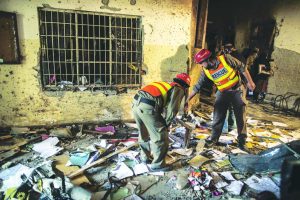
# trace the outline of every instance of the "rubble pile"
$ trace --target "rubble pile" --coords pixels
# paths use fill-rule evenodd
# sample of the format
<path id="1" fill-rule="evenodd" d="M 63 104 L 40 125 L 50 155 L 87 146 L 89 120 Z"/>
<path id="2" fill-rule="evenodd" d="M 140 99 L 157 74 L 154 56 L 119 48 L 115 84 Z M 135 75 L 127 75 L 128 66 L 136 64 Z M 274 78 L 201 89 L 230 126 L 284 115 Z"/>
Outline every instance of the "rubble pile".
<path id="1" fill-rule="evenodd" d="M 205 148 L 205 139 L 211 134 L 211 111 L 197 110 L 187 116 L 178 116 L 173 122 L 169 132 L 170 144 L 166 163 L 174 165 L 173 171 L 167 172 L 151 172 L 146 164 L 140 161 L 138 146 L 138 132 L 134 123 L 116 123 L 97 125 L 98 126 L 85 124 L 51 128 L 32 128 L 16 127 L 1 130 L 0 151 L 1 164 L 0 179 L 0 199 L 87 199 L 174 199 L 178 198 L 191 199 L 229 198 L 244 199 L 255 197 L 262 192 L 269 191 L 278 198 L 280 197 L 280 180 L 281 166 L 285 159 L 294 160 L 299 159 L 300 143 L 293 135 L 300 130 L 290 130 L 286 123 L 248 118 L 248 136 L 246 144 L 250 152 L 246 152 L 237 148 L 237 133 L 235 129 L 227 133 L 223 133 L 217 145 L 210 148 Z"/>

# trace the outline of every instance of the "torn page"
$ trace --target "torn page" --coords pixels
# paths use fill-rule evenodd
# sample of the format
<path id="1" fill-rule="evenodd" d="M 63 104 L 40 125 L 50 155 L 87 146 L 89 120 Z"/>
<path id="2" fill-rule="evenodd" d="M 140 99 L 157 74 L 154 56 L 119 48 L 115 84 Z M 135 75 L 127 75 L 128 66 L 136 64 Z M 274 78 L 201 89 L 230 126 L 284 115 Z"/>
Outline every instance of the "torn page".
<path id="1" fill-rule="evenodd" d="M 64 148 L 55 146 L 59 141 L 57 137 L 49 137 L 49 138 L 39 143 L 34 144 L 33 146 L 33 150 L 41 154 L 39 155 L 44 158 L 47 158 L 56 154 Z"/>

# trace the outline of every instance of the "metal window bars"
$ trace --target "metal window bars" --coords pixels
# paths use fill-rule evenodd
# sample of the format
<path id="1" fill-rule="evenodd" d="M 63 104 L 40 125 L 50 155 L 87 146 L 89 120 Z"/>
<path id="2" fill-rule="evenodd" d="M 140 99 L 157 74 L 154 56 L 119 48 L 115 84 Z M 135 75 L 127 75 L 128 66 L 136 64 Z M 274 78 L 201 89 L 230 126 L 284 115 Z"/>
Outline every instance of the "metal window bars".
<path id="1" fill-rule="evenodd" d="M 42 84 L 45 89 L 67 89 L 82 85 L 86 87 L 90 87 L 102 89 L 107 89 L 117 87 L 139 87 L 141 83 L 142 45 L 142 25 L 140 16 L 104 14 L 102 13 L 44 8 L 38 8 L 41 46 L 41 58 L 40 58 L 42 77 Z"/>

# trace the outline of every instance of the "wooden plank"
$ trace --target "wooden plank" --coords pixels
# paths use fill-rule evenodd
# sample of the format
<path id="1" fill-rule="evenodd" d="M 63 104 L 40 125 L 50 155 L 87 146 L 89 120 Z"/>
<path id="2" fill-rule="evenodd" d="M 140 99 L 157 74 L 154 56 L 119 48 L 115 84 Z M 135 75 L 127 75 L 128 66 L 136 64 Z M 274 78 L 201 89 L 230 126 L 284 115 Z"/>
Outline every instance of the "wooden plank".
<path id="1" fill-rule="evenodd" d="M 202 113 L 197 111 L 193 111 L 196 115 L 206 120 L 210 120 L 210 116 L 209 118 L 206 114 L 203 113 L 202 115 Z"/>
<path id="2" fill-rule="evenodd" d="M 134 143 L 128 146 L 114 152 L 94 162 L 89 165 L 85 166 L 82 168 L 68 175 L 69 178 L 73 178 L 81 174 L 88 169 L 95 166 L 105 162 L 108 158 L 112 158 L 111 157 L 127 150 L 133 147 L 138 145 L 138 142 Z"/>
<path id="3" fill-rule="evenodd" d="M 0 136 L 0 141 L 1 141 L 13 138 L 11 135 L 3 135 L 5 136 Z"/>
<path id="4" fill-rule="evenodd" d="M 0 163 L 2 163 L 6 160 L 14 156 L 21 151 L 20 150 L 19 148 L 15 148 L 15 149 L 10 150 L 0 154 Z"/>
<path id="5" fill-rule="evenodd" d="M 90 133 L 94 134 L 107 135 L 114 135 L 114 133 L 112 132 L 105 132 L 95 131 L 87 130 L 83 130 L 83 133 Z"/>
<path id="6" fill-rule="evenodd" d="M 191 43 L 190 58 L 190 65 L 188 71 L 189 74 L 191 78 L 191 86 L 189 89 L 189 94 L 191 94 L 193 90 L 193 86 L 197 83 L 201 73 L 202 69 L 198 64 L 194 63 L 194 55 L 201 49 L 205 47 L 206 29 L 207 24 L 208 6 L 208 0 L 193 0 L 192 5 L 191 36 L 190 45 Z M 195 94 L 197 95 L 192 99 L 190 101 L 188 107 L 188 111 L 192 110 L 193 106 L 199 103 L 199 94 Z"/>

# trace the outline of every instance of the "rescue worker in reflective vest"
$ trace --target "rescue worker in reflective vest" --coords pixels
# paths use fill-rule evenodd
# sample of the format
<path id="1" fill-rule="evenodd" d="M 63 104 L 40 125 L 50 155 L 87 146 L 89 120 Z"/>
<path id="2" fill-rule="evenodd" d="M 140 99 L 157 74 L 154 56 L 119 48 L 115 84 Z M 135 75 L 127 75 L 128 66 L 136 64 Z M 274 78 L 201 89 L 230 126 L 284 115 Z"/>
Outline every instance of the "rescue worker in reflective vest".
<path id="1" fill-rule="evenodd" d="M 133 108 L 132 108 L 134 117 L 139 130 L 139 136 L 140 154 L 142 162 L 147 163 L 150 171 L 168 171 L 172 169 L 172 166 L 166 165 L 165 158 L 167 154 L 169 141 L 168 136 L 168 128 L 174 118 L 178 112 L 182 101 L 190 84 L 190 79 L 189 75 L 185 73 L 181 73 L 176 76 L 171 83 L 160 81 L 162 82 L 154 82 L 140 89 L 134 97 Z M 162 115 L 165 108 L 165 117 Z M 153 160 L 150 159 L 152 154 Z"/>
<path id="2" fill-rule="evenodd" d="M 201 49 L 194 57 L 195 63 L 202 65 L 203 69 L 201 76 L 198 82 L 194 87 L 186 102 L 186 107 L 189 100 L 193 98 L 200 90 L 205 81 L 213 81 L 217 88 L 216 97 L 214 107 L 212 129 L 212 134 L 206 141 L 206 146 L 210 147 L 217 143 L 221 134 L 227 111 L 230 104 L 232 105 L 236 119 L 238 138 L 238 147 L 243 150 L 246 150 L 245 145 L 247 135 L 246 124 L 246 106 L 247 102 L 245 97 L 246 91 L 245 87 L 242 83 L 240 74 L 244 75 L 246 83 L 249 89 L 253 91 L 255 87 L 250 75 L 244 64 L 230 55 L 226 54 L 219 56 L 212 56 L 212 53 L 206 49 Z"/>

